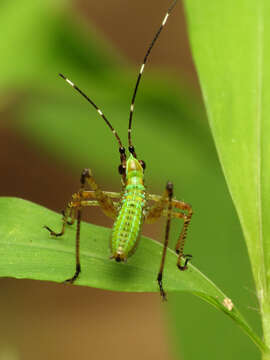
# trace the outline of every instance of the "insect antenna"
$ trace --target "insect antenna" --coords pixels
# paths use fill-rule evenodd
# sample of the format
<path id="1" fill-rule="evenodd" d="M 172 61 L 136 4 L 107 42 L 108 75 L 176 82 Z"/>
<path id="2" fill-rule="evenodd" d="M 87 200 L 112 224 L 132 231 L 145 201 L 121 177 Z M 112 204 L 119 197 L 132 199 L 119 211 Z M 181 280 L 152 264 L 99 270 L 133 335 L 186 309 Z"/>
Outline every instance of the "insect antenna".
<path id="1" fill-rule="evenodd" d="M 126 160 L 125 149 L 122 144 L 122 143 L 118 134 L 109 121 L 103 113 L 93 101 L 79 88 L 72 82 L 66 77 L 62 74 L 60 72 L 59 76 L 61 77 L 71 86 L 80 94 L 95 108 L 98 113 L 104 120 L 111 130 L 113 134 L 114 134 L 119 145 L 119 148 L 121 163 Z"/>
<path id="2" fill-rule="evenodd" d="M 164 18 L 149 47 L 144 57 L 136 83 L 131 102 L 129 118 L 128 139 L 129 146 L 129 150 L 136 158 L 136 155 L 134 147 L 132 144 L 131 137 L 131 131 L 133 115 L 134 108 L 134 104 L 138 88 L 142 75 L 145 66 L 150 53 L 163 28 L 164 27 L 171 12 L 175 6 L 178 0 L 174 0 L 170 7 L 169 8 Z"/>

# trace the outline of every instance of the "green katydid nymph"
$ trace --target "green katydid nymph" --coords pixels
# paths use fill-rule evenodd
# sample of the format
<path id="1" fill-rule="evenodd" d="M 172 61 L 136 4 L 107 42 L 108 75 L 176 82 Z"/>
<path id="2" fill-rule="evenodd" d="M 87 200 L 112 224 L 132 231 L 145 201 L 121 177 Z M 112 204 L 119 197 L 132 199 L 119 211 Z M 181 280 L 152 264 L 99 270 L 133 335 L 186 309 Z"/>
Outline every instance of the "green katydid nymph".
<path id="1" fill-rule="evenodd" d="M 77 219 L 76 244 L 76 269 L 73 276 L 65 281 L 71 283 L 77 279 L 81 271 L 80 254 L 80 230 L 82 211 L 86 207 L 99 205 L 104 214 L 114 219 L 114 223 L 110 240 L 111 258 L 119 262 L 124 262 L 135 252 L 140 236 L 142 227 L 144 222 L 151 223 L 163 216 L 167 218 L 164 244 L 160 268 L 158 273 L 157 280 L 161 296 L 165 301 L 166 295 L 163 286 L 162 278 L 169 238 L 170 227 L 172 218 L 183 219 L 183 226 L 178 239 L 175 250 L 178 255 L 177 267 L 181 270 L 185 270 L 192 255 L 184 255 L 183 250 L 188 227 L 192 216 L 192 210 L 191 205 L 173 198 L 173 183 L 167 182 L 163 195 L 148 194 L 144 185 L 145 165 L 144 161 L 138 159 L 131 137 L 132 122 L 136 95 L 145 66 L 150 53 L 177 1 L 175 0 L 168 10 L 146 53 L 138 75 L 131 101 L 128 132 L 128 157 L 125 149 L 118 134 L 104 114 L 90 98 L 71 81 L 62 74 L 59 75 L 89 102 L 96 110 L 106 123 L 114 135 L 118 143 L 120 158 L 119 172 L 122 180 L 122 193 L 102 191 L 95 181 L 90 169 L 84 169 L 81 175 L 81 187 L 72 197 L 63 214 L 63 221 L 62 230 L 58 233 L 45 226 L 52 236 L 60 236 L 64 234 L 66 225 L 72 225 Z"/>

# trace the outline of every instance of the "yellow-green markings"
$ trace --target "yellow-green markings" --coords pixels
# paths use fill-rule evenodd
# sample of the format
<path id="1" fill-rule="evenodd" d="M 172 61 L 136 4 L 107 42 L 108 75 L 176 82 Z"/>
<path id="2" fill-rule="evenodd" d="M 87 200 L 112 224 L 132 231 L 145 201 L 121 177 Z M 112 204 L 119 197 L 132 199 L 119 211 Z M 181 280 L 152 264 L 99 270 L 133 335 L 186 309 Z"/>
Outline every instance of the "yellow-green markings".
<path id="1" fill-rule="evenodd" d="M 143 178 L 144 176 L 142 167 L 136 158 L 135 159 L 131 153 L 126 165 L 126 174 L 127 184 L 121 202 L 120 211 L 114 224 L 111 239 L 111 247 L 112 257 L 117 261 L 125 261 L 135 251 L 143 223 L 143 214 L 146 202 L 145 199 L 145 188 L 143 184 Z"/>

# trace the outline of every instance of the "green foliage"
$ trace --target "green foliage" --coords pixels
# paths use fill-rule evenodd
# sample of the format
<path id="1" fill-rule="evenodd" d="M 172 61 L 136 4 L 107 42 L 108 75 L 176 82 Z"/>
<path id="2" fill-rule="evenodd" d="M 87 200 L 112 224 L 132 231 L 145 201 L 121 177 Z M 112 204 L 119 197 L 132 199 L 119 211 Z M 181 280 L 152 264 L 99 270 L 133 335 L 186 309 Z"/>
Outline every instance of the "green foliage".
<path id="1" fill-rule="evenodd" d="M 72 276 L 75 270 L 74 245 L 75 234 L 76 230 L 74 226 L 66 231 L 64 238 L 51 238 L 47 230 L 42 228 L 46 223 L 55 228 L 59 225 L 59 216 L 51 211 L 32 203 L 16 198 L 0 198 L 0 205 L 1 213 L 0 246 L 1 259 L 0 270 L 0 277 L 10 277 L 61 282 Z M 81 231 L 82 241 L 80 253 L 81 258 L 82 272 L 75 284 L 117 291 L 148 292 L 158 291 L 158 285 L 156 280 L 162 252 L 162 245 L 155 241 L 143 237 L 136 255 L 130 258 L 127 264 L 118 264 L 109 258 L 108 242 L 110 230 L 89 224 L 83 223 Z M 224 294 L 194 266 L 190 265 L 188 270 L 183 273 L 176 267 L 177 255 L 169 248 L 166 263 L 166 269 L 164 275 L 164 286 L 167 292 L 180 291 L 191 292 L 213 305 L 231 317 L 252 339 L 260 349 L 264 348 L 263 344 L 250 328 L 236 308 Z"/>
<path id="2" fill-rule="evenodd" d="M 269 46 L 270 28 L 269 24 L 270 6 L 269 2 L 264 0 L 257 1 L 249 0 L 219 2 L 207 1 L 201 7 L 201 1 L 186 1 L 186 3 L 191 43 L 204 97 L 211 128 L 213 133 L 219 156 L 232 198 L 238 213 L 249 254 L 263 321 L 264 337 L 270 347 L 270 304 L 269 291 L 270 279 L 269 275 L 270 261 L 270 219 L 269 196 L 270 164 L 269 159 L 270 147 L 268 138 L 270 130 L 269 120 L 270 112 L 269 98 L 270 94 L 270 72 L 269 68 L 270 52 Z"/>
<path id="3" fill-rule="evenodd" d="M 14 114 L 19 121 L 15 127 L 39 149 L 43 149 L 75 170 L 78 178 L 82 167 L 91 167 L 95 176 L 102 187 L 109 190 L 119 190 L 120 184 L 117 168 L 119 164 L 119 156 L 116 142 L 98 114 L 61 79 L 56 76 L 61 71 L 88 93 L 113 123 L 125 143 L 127 136 L 127 124 L 131 95 L 138 70 L 131 72 L 120 58 L 102 44 L 100 37 L 92 30 L 87 32 L 75 14 L 69 15 L 68 11 L 57 11 L 57 6 L 51 7 L 51 2 L 37 2 L 34 6 L 31 0 L 2 2 L 0 6 L 0 29 L 6 32 L 7 24 L 10 32 L 0 45 L 1 53 L 0 64 L 1 88 L 15 86 L 24 91 L 21 102 L 15 107 Z M 150 72 L 147 67 L 137 99 L 134 116 L 134 137 L 137 153 L 147 163 L 146 180 L 149 191 L 161 193 L 168 179 L 174 182 L 176 197 L 192 204 L 195 213 L 187 240 L 186 252 L 194 254 L 193 263 L 223 289 L 257 329 L 259 320 L 247 308 L 257 304 L 243 287 L 254 290 L 245 248 L 242 242 L 242 235 L 220 170 L 202 106 L 196 97 L 163 74 Z M 71 275 L 74 264 L 74 229 L 69 229 L 63 242 L 49 238 L 42 225 L 59 226 L 60 218 L 44 209 L 25 202 L 3 199 L 4 212 L 0 211 L 0 217 L 10 211 L 4 234 L 9 239 L 6 245 L 16 240 L 25 244 L 30 242 L 29 234 L 33 233 L 32 244 L 20 253 L 21 246 L 16 248 L 20 269 L 16 274 L 11 272 L 12 264 L 4 276 L 26 276 L 49 280 L 60 281 Z M 240 353 L 247 359 L 253 359 L 258 355 L 236 328 L 227 323 L 225 318 L 198 303 L 192 306 L 194 300 L 177 293 L 170 295 L 169 307 L 177 344 L 181 343 L 181 352 L 185 353 L 187 359 L 196 359 L 206 354 L 208 359 L 220 359 L 236 358 Z M 109 263 L 107 243 L 108 234 L 106 230 L 83 224 L 83 247 L 91 249 L 100 246 L 99 257 L 84 262 L 85 271 L 80 281 L 89 276 L 92 286 L 111 288 L 103 279 L 114 281 L 114 290 L 135 291 L 134 287 L 140 286 L 141 291 L 156 291 L 156 271 L 159 261 L 160 245 L 149 240 L 142 241 L 138 251 L 127 265 Z M 202 6 L 194 0 L 187 12 L 193 14 L 194 22 L 189 18 L 193 47 L 199 47 L 198 56 L 208 71 L 203 82 L 203 89 L 211 85 L 207 107 L 219 110 L 220 119 L 226 122 L 221 133 L 227 134 L 232 129 L 238 118 L 243 119 L 236 101 L 243 101 L 249 110 L 249 103 L 242 91 L 253 93 L 248 87 L 233 87 L 236 96 L 227 89 L 237 72 L 222 77 L 221 62 L 228 58 L 231 65 L 233 57 L 224 53 L 219 63 L 211 62 L 212 57 L 217 58 L 215 51 L 212 55 L 213 44 L 203 37 L 208 23 L 215 22 L 216 12 L 205 5 L 205 17 L 201 17 Z M 171 290 L 189 289 L 231 316 L 247 331 L 259 347 L 263 348 L 261 341 L 246 326 L 235 307 L 230 313 L 221 305 L 224 296 L 200 274 L 196 292 L 192 276 L 198 274 L 194 267 L 187 275 L 178 272 L 175 265 L 175 255 L 170 252 L 166 270 L 167 288 Z M 149 264 L 148 282 L 142 283 L 142 268 L 134 274 L 133 264 Z M 24 223 L 24 232 L 14 238 L 14 225 L 24 216 L 28 219 Z M 171 249 L 179 231 L 179 224 L 171 233 Z M 214 32 L 206 36 L 214 37 L 222 27 L 217 24 Z M 37 254 L 43 257 L 30 266 L 26 261 L 35 261 Z M 101 238 L 100 242 L 90 242 L 90 236 Z M 237 157 L 234 152 L 228 159 L 232 164 Z M 242 159 L 236 161 L 235 171 L 239 170 Z M 250 178 L 241 176 L 241 187 Z M 1 221 L 0 232 L 7 220 L 6 215 Z M 250 122 L 240 136 L 245 137 Z M 32 245 L 42 244 L 42 252 Z M 233 149 L 236 144 L 229 142 L 227 148 Z M 108 269 L 117 275 L 111 279 Z M 196 24 L 195 19 L 205 19 L 202 23 Z M 217 45 L 225 42 L 216 37 Z M 221 100 L 214 98 L 215 94 L 222 95 Z M 206 283 L 208 290 L 200 291 Z M 226 29 L 224 36 L 229 34 L 231 29 Z M 18 16 L 24 8 L 24 17 Z M 196 55 L 200 71 L 202 66 Z M 51 179 L 53 192 L 55 179 Z M 19 206 L 21 211 L 11 212 Z M 87 250 L 84 259 L 91 255 Z M 156 258 L 152 260 L 152 249 Z M 224 344 L 225 337 L 230 345 Z M 248 111 L 244 114 L 250 120 Z"/>

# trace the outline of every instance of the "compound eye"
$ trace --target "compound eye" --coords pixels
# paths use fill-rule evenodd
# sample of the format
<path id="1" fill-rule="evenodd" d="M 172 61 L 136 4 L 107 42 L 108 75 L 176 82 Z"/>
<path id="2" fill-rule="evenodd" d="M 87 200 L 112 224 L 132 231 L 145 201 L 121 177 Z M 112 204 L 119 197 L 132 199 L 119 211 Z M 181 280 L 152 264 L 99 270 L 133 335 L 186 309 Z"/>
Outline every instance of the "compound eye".
<path id="1" fill-rule="evenodd" d="M 122 165 L 121 163 L 118 168 L 119 174 L 122 175 L 125 173 L 125 169 Z"/>
<path id="2" fill-rule="evenodd" d="M 145 170 L 146 166 L 145 162 L 143 160 L 139 160 L 140 165 L 142 166 L 143 170 Z"/>

